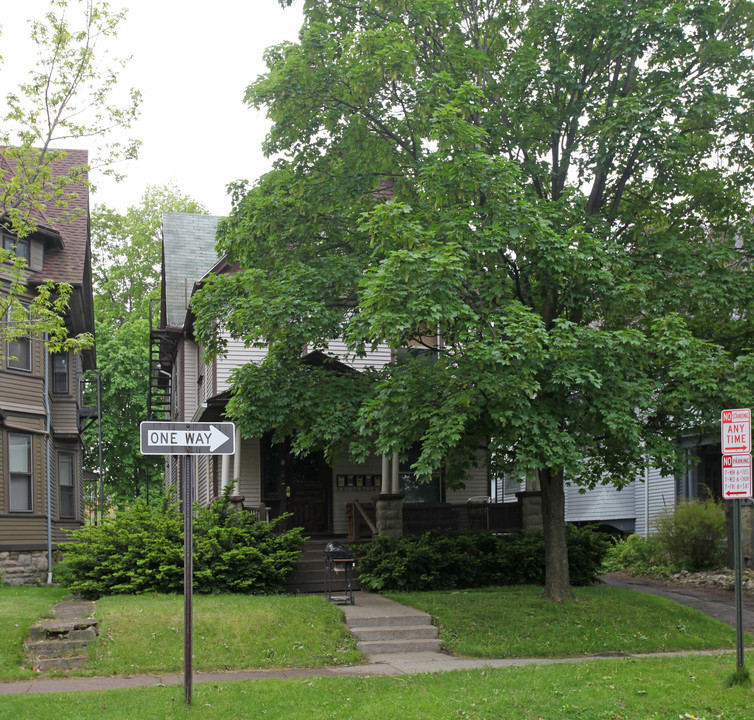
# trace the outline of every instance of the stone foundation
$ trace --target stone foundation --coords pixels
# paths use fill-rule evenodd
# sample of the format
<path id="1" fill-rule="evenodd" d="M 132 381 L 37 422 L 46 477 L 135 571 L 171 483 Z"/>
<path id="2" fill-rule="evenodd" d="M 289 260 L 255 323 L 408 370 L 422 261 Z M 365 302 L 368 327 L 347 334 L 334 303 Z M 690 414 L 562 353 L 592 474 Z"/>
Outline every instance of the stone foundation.
<path id="1" fill-rule="evenodd" d="M 376 520 L 377 534 L 391 538 L 398 538 L 402 536 L 403 532 L 403 494 L 398 495 L 383 495 L 379 496 L 376 502 Z"/>
<path id="2" fill-rule="evenodd" d="M 9 552 L 0 552 L 0 582 L 15 586 L 34 584 L 40 582 L 44 583 L 47 579 L 48 562 L 46 550 L 35 550 L 33 551 Z"/>

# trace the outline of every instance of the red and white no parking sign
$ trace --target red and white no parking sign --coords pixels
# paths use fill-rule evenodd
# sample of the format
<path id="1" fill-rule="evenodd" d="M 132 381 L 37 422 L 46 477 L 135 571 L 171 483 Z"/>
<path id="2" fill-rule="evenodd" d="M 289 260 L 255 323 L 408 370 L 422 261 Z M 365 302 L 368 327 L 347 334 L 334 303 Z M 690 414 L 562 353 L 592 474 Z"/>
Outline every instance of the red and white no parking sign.
<path id="1" fill-rule="evenodd" d="M 752 467 L 751 444 L 751 409 L 730 409 L 722 411 L 721 420 L 721 441 L 723 457 L 722 462 L 722 493 L 724 499 L 743 499 L 752 497 Z"/>

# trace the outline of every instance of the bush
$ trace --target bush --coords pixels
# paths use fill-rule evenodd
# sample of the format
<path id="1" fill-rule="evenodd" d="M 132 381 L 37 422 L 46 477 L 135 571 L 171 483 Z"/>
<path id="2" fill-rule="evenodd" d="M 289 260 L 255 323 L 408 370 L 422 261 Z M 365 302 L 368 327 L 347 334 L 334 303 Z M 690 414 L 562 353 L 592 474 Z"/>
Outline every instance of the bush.
<path id="1" fill-rule="evenodd" d="M 156 509 L 138 499 L 131 508 L 116 513 L 114 517 L 97 526 L 89 526 L 70 532 L 73 541 L 59 544 L 66 556 L 59 567 L 59 581 L 83 596 L 94 598 L 107 594 L 135 594 L 147 592 L 178 593 L 183 592 L 183 514 L 166 501 Z M 227 592 L 268 593 L 282 591 L 286 579 L 299 555 L 302 538 L 300 528 L 280 533 L 275 527 L 282 518 L 270 523 L 259 521 L 249 513 L 232 511 L 225 496 L 209 507 L 197 508 L 194 524 L 194 591 L 198 593 Z"/>
<path id="2" fill-rule="evenodd" d="M 646 538 L 633 534 L 624 540 L 620 540 L 608 549 L 603 565 L 603 572 L 629 571 L 633 575 L 642 575 L 669 576 L 672 572 L 672 568 L 668 565 L 668 561 L 656 538 L 652 537 Z"/>
<path id="3" fill-rule="evenodd" d="M 359 568 L 362 585 L 371 590 L 418 591 L 493 586 L 498 585 L 544 583 L 545 564 L 544 541 L 541 532 L 515 534 L 500 536 L 488 534 L 447 536 L 435 530 L 419 536 L 407 536 L 397 539 L 377 537 L 374 545 L 362 547 Z M 591 528 L 577 528 L 568 525 L 569 566 L 572 584 L 580 585 L 592 583 L 601 566 L 609 541 Z"/>
<path id="4" fill-rule="evenodd" d="M 726 524 L 723 504 L 709 497 L 705 500 L 697 500 L 678 503 L 672 510 L 661 516 L 657 522 L 654 537 L 662 552 L 667 556 L 669 564 L 676 570 L 687 570 L 692 572 L 717 569 L 725 566 L 727 558 Z"/>

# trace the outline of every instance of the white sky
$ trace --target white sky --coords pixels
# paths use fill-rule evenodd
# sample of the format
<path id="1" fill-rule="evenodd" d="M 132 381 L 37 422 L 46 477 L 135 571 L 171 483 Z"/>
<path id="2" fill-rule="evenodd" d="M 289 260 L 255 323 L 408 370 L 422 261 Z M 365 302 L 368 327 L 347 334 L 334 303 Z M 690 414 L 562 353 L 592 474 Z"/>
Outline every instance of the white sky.
<path id="1" fill-rule="evenodd" d="M 127 0 L 110 0 L 113 7 L 129 6 L 128 16 L 111 48 L 117 57 L 134 56 L 121 75 L 120 85 L 138 88 L 142 93 L 141 116 L 131 134 L 143 142 L 139 158 L 124 168 L 127 178 L 119 184 L 93 177 L 99 188 L 90 200 L 123 211 L 138 201 L 147 186 L 174 182 L 180 190 L 205 205 L 211 214 L 226 215 L 230 210 L 230 200 L 226 193 L 226 184 L 237 179 L 254 180 L 269 168 L 271 162 L 262 156 L 261 145 L 269 126 L 264 114 L 243 104 L 244 89 L 265 69 L 262 59 L 264 49 L 285 40 L 296 40 L 301 21 L 301 1 L 284 10 L 276 0 Z M 4 1 L 0 17 L 1 36 L 0 100 L 15 87 L 34 62 L 34 46 L 29 39 L 28 19 L 41 17 L 49 6 L 49 0 Z"/>

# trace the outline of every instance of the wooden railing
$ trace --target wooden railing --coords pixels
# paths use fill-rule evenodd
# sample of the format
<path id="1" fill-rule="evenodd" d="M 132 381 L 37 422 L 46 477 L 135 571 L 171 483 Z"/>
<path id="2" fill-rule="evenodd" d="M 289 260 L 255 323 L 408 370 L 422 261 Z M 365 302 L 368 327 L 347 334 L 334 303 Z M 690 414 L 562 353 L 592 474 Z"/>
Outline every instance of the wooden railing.
<path id="1" fill-rule="evenodd" d="M 371 532 L 371 537 L 372 543 L 374 543 L 374 539 L 377 533 L 377 529 L 375 523 L 369 515 L 364 507 L 360 504 L 358 500 L 354 500 L 353 505 L 362 521 L 365 523 Z M 354 536 L 358 539 L 360 532 Z"/>

